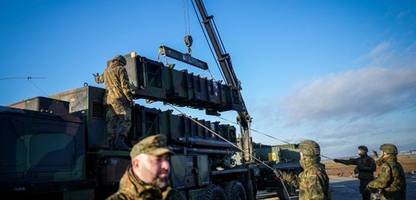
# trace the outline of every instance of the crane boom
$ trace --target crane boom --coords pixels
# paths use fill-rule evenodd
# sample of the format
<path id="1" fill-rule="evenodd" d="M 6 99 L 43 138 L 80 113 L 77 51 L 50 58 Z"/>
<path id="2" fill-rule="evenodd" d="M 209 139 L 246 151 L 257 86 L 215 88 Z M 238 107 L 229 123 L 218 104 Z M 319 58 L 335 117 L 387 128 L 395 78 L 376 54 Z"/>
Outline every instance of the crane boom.
<path id="1" fill-rule="evenodd" d="M 243 157 L 245 162 L 252 162 L 252 145 L 251 141 L 250 130 L 251 118 L 248 112 L 241 93 L 241 86 L 239 81 L 234 71 L 232 64 L 230 55 L 226 51 L 223 45 L 220 41 L 220 36 L 217 29 L 214 26 L 213 17 L 212 15 L 208 15 L 202 0 L 194 0 L 197 7 L 200 15 L 202 19 L 203 26 L 208 36 L 215 53 L 225 79 L 226 83 L 237 89 L 242 106 L 242 111 L 239 111 L 237 120 L 240 125 L 241 135 L 241 146 L 243 150 Z"/>

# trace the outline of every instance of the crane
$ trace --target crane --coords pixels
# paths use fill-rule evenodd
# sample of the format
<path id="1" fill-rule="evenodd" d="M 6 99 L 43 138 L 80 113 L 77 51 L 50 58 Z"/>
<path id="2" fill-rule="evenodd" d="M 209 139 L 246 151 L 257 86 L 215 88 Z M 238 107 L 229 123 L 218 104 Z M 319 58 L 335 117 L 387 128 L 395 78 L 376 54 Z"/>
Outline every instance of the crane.
<path id="1" fill-rule="evenodd" d="M 241 84 L 236 75 L 234 71 L 233 66 L 231 60 L 231 56 L 227 53 L 225 49 L 218 31 L 213 20 L 213 16 L 208 14 L 205 8 L 204 4 L 202 0 L 193 0 L 201 17 L 204 30 L 207 34 L 212 47 L 214 49 L 217 61 L 219 62 L 221 71 L 224 76 L 226 84 L 230 85 L 238 91 L 239 98 L 241 102 L 242 106 L 242 110 L 238 112 L 237 121 L 240 126 L 241 139 L 240 143 L 243 150 L 243 158 L 244 162 L 252 162 L 253 160 L 251 156 L 252 154 L 252 146 L 250 132 L 250 127 L 252 119 L 249 114 L 243 98 L 241 92 Z"/>

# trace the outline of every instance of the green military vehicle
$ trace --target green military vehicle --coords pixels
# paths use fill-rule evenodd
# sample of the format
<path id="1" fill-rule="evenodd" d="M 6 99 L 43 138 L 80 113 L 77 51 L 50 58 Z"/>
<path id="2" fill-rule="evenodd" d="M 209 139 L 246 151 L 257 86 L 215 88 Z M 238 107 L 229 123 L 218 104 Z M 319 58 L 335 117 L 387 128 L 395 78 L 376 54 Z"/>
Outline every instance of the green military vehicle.
<path id="1" fill-rule="evenodd" d="M 270 145 L 266 145 L 259 143 L 253 143 L 253 148 L 256 156 L 262 160 L 263 160 L 276 163 L 276 164 L 281 163 L 287 163 L 298 162 L 300 158 L 300 152 L 296 144 L 292 144 Z"/>
<path id="2" fill-rule="evenodd" d="M 160 133 L 167 135 L 169 147 L 176 153 L 170 157 L 171 167 L 170 181 L 172 186 L 181 192 L 183 199 L 255 199 L 259 190 L 268 190 L 283 199 L 288 199 L 296 195 L 296 191 L 286 187 L 284 183 L 274 175 L 273 169 L 299 172 L 300 167 L 296 159 L 291 162 L 273 159 L 274 146 L 267 147 L 251 143 L 250 128 L 251 120 L 241 95 L 241 87 L 232 67 L 230 57 L 220 45 L 218 33 L 212 23 L 212 16 L 208 16 L 201 0 L 194 0 L 204 24 L 205 30 L 210 39 L 225 78 L 225 84 L 183 71 L 176 70 L 159 62 L 140 56 L 133 52 L 125 55 L 127 62 L 126 67 L 135 99 L 144 99 L 205 110 L 207 114 L 217 115 L 224 111 L 237 111 L 241 137 L 237 138 L 236 128 L 230 125 L 190 117 L 183 114 L 173 114 L 173 110 L 164 110 L 149 108 L 136 104 L 132 110 L 132 126 L 129 136 L 130 146 L 146 136 Z M 130 162 L 129 151 L 112 150 L 108 142 L 105 127 L 105 107 L 103 100 L 105 89 L 87 86 L 62 92 L 46 97 L 36 97 L 7 106 L 0 106 L 1 145 L 0 168 L 0 192 L 15 199 L 104 199 L 117 190 L 119 180 Z M 207 67 L 205 62 L 162 45 L 164 55 L 201 68 Z M 253 159 L 253 154 L 259 156 L 261 160 Z"/>
<path id="3" fill-rule="evenodd" d="M 130 161 L 129 152 L 111 150 L 106 138 L 104 112 L 102 100 L 105 90 L 101 88 L 87 86 L 64 92 L 47 97 L 37 97 L 16 103 L 7 107 L 0 107 L 0 122 L 2 129 L 0 136 L 2 152 L 1 159 L 0 185 L 2 194 L 12 195 L 16 198 L 47 199 L 104 199 L 117 189 L 119 180 Z M 183 192 L 184 199 L 214 199 L 223 197 L 227 198 L 224 194 L 237 194 L 247 199 L 254 199 L 257 190 L 281 191 L 282 187 L 278 181 L 274 178 L 271 170 L 255 163 L 242 163 L 238 160 L 233 159 L 236 149 L 216 136 L 208 132 L 186 117 L 181 115 L 173 115 L 171 110 L 163 111 L 136 105 L 133 110 L 133 126 L 129 136 L 132 144 L 146 136 L 157 133 L 168 135 L 169 146 L 176 152 L 171 158 L 172 169 L 170 178 L 172 186 Z M 229 141 L 237 144 L 236 131 L 233 126 L 197 119 Z M 269 164 L 277 169 L 292 170 L 299 169 L 298 165 L 292 165 L 282 166 Z M 290 164 L 284 161 L 275 164 Z"/>

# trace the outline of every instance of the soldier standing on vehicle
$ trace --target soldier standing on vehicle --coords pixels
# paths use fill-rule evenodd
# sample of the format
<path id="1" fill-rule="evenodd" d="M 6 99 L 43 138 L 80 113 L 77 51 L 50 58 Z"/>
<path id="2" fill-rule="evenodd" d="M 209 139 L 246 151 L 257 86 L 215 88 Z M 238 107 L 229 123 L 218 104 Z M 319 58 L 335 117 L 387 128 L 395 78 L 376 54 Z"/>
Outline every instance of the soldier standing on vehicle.
<path id="1" fill-rule="evenodd" d="M 286 180 L 287 177 L 291 177 L 284 174 L 281 176 L 287 183 L 299 188 L 299 200 L 330 200 L 329 187 L 329 179 L 326 173 L 325 168 L 320 162 L 320 149 L 319 145 L 315 141 L 309 140 L 304 140 L 299 144 L 300 152 L 300 163 L 303 170 L 295 180 L 288 178 L 290 180 Z"/>
<path id="2" fill-rule="evenodd" d="M 172 190 L 173 189 L 169 186 L 168 177 L 170 169 L 169 157 L 172 152 L 168 149 L 165 135 L 158 135 L 148 136 L 133 146 L 133 147 L 130 153 L 131 161 L 131 165 L 127 168 L 125 173 L 122 177 L 119 184 L 119 190 L 106 199 L 108 200 L 159 200 L 179 198 L 175 197 L 179 193 Z"/>
<path id="3" fill-rule="evenodd" d="M 404 171 L 401 165 L 397 160 L 397 155 L 398 151 L 396 146 L 392 144 L 384 144 L 380 146 L 381 153 L 376 162 L 381 164 L 381 168 L 378 177 L 369 183 L 368 182 L 367 188 L 372 191 L 377 191 L 380 195 L 380 199 L 385 200 L 406 200 L 406 181 Z"/>
<path id="4" fill-rule="evenodd" d="M 359 185 L 360 192 L 362 195 L 363 200 L 369 200 L 370 198 L 370 193 L 366 188 L 367 184 L 374 179 L 374 173 L 376 169 L 376 165 L 374 159 L 367 155 L 368 149 L 367 147 L 362 145 L 358 147 L 358 153 L 359 157 L 357 158 L 353 158 L 346 160 L 338 159 L 334 159 L 335 162 L 341 163 L 347 165 L 356 165 L 355 171 L 353 172 L 358 173 L 358 177 L 360 181 L 360 187 Z"/>
<path id="5" fill-rule="evenodd" d="M 105 103 L 107 105 L 106 116 L 106 127 L 110 142 L 112 147 L 118 149 L 129 149 L 129 147 L 126 143 L 127 136 L 131 127 L 131 108 L 134 103 L 126 70 L 124 67 L 126 65 L 126 61 L 124 57 L 120 55 L 116 56 L 109 62 L 107 67 L 102 75 L 94 74 L 95 80 L 98 83 L 105 83 L 106 90 Z"/>

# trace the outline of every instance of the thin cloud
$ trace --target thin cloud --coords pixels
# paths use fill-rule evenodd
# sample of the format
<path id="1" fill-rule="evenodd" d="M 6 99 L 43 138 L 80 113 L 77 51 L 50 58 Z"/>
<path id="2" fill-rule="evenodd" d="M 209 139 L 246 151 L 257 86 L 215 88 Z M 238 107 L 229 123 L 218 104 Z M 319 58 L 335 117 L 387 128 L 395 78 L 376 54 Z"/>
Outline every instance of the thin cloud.
<path id="1" fill-rule="evenodd" d="M 348 155 L 354 155 L 356 151 L 356 147 L 359 145 L 366 145 L 370 149 L 377 150 L 380 145 L 384 143 L 392 143 L 397 144 L 400 150 L 411 150 L 416 148 L 416 139 L 410 136 L 415 134 L 416 129 L 409 124 L 405 127 L 387 127 L 380 124 L 379 130 L 374 130 L 363 127 L 362 129 L 354 129 L 343 131 L 343 133 L 350 132 L 351 135 L 336 135 L 339 137 L 319 137 L 317 140 L 320 144 L 322 148 L 328 156 L 332 157 L 336 157 Z"/>
<path id="2" fill-rule="evenodd" d="M 282 100 L 280 105 L 280 109 L 289 116 L 289 124 L 296 124 L 307 121 L 345 120 L 349 120 L 353 121 L 361 118 L 378 116 L 415 106 L 416 102 L 416 53 L 415 49 L 416 43 L 412 43 L 401 51 L 394 51 L 393 44 L 389 41 L 382 41 L 373 48 L 367 53 L 360 57 L 360 60 L 365 61 L 364 68 L 351 70 L 329 75 L 314 81 L 300 88 Z"/>
<path id="3" fill-rule="evenodd" d="M 337 74 L 332 75 L 315 81 L 305 86 L 283 100 L 281 108 L 284 112 L 289 114 L 291 121 L 296 123 L 304 121 L 314 121 L 348 119 L 356 119 L 364 117 L 373 117 L 415 106 L 416 102 L 416 68 L 401 68 L 397 69 L 377 67 L 369 67 L 356 70 L 352 70 Z"/>
<path id="4" fill-rule="evenodd" d="M 379 56 L 381 54 L 386 52 L 386 50 L 388 50 L 391 45 L 390 42 L 384 41 L 380 43 L 369 52 L 367 56 L 374 58 L 375 57 Z"/>
<path id="5" fill-rule="evenodd" d="M 386 142 L 397 144 L 401 150 L 415 149 L 415 140 L 411 137 L 415 132 L 416 128 L 414 122 L 416 111 L 416 43 L 412 43 L 399 48 L 391 42 L 384 41 L 380 43 L 359 58 L 361 68 L 348 70 L 343 72 L 326 75 L 302 86 L 295 90 L 289 95 L 281 99 L 277 107 L 265 105 L 266 109 L 258 110 L 258 115 L 262 115 L 265 121 L 272 121 L 271 125 L 265 127 L 274 129 L 286 134 L 278 134 L 285 139 L 289 138 L 297 142 L 305 138 L 315 140 L 320 144 L 324 154 L 331 157 L 335 157 L 355 154 L 357 145 L 367 145 L 371 149 L 378 149 L 379 145 Z"/>

